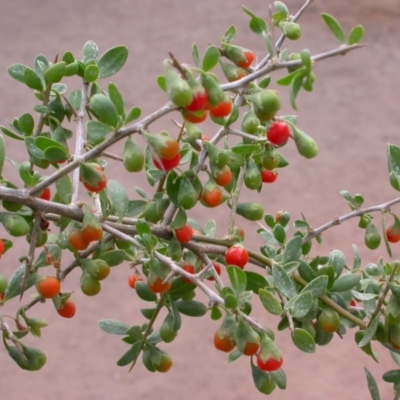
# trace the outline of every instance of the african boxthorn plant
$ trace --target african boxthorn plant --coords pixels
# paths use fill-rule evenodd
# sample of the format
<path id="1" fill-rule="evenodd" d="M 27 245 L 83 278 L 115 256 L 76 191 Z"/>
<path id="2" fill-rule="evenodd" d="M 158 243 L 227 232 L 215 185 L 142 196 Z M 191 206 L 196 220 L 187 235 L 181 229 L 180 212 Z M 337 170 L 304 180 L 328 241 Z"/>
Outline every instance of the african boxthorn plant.
<path id="1" fill-rule="evenodd" d="M 400 237 L 399 218 L 389 210 L 400 198 L 373 207 L 363 208 L 363 195 L 341 191 L 352 212 L 316 228 L 311 227 L 304 218 L 290 223 L 289 211 L 280 211 L 275 217 L 265 204 L 246 201 L 241 194 L 242 188 L 258 191 L 267 190 L 277 179 L 284 180 L 289 162 L 284 154 L 286 147 L 295 147 L 300 156 L 310 159 L 318 155 L 317 142 L 297 125 L 297 115 L 281 115 L 282 100 L 281 91 L 289 91 L 290 106 L 297 111 L 296 98 L 302 91 L 312 92 L 316 79 L 313 66 L 333 56 L 344 55 L 362 47 L 363 28 L 357 25 L 347 35 L 335 19 L 326 13 L 321 16 L 339 43 L 338 47 L 319 54 L 312 54 L 312 50 L 292 51 L 290 42 L 301 37 L 300 17 L 312 2 L 308 2 L 293 16 L 282 2 L 276 1 L 271 22 L 243 7 L 255 39 L 265 43 L 265 55 L 240 46 L 234 26 L 229 27 L 218 44 L 210 44 L 203 54 L 193 45 L 191 59 L 177 60 L 171 52 L 163 64 L 164 74 L 156 79 L 168 103 L 144 118 L 139 107 L 126 108 L 123 96 L 115 84 L 104 82 L 122 68 L 128 56 L 127 46 L 117 46 L 100 55 L 97 45 L 89 40 L 78 58 L 69 51 L 51 61 L 42 55 L 37 56 L 32 66 L 12 64 L 8 70 L 10 76 L 33 92 L 36 100 L 32 111 L 15 118 L 9 126 L 0 129 L 26 157 L 21 165 L 11 160 L 4 139 L 0 135 L 0 198 L 3 208 L 0 215 L 7 237 L 1 239 L 0 255 L 9 250 L 17 237 L 27 237 L 26 252 L 20 259 L 21 264 L 10 277 L 0 275 L 0 322 L 5 350 L 21 368 L 32 371 L 42 369 L 47 357 L 40 349 L 28 347 L 21 340 L 27 335 L 39 336 L 47 322 L 30 315 L 39 304 L 52 302 L 56 313 L 70 319 L 80 307 L 73 300 L 73 293 L 63 292 L 63 283 L 75 269 L 80 273 L 80 291 L 89 296 L 97 295 L 113 267 L 129 265 L 134 271 L 126 274 L 134 295 L 152 306 L 142 309 L 144 321 L 121 322 L 111 319 L 100 319 L 100 328 L 110 334 L 122 335 L 127 348 L 116 363 L 120 366 L 134 366 L 140 358 L 149 372 L 166 372 L 173 367 L 173 357 L 165 351 L 166 344 L 178 339 L 182 314 L 192 317 L 210 317 L 221 322 L 217 332 L 209 332 L 216 348 L 229 353 L 229 362 L 247 355 L 256 388 L 265 395 L 286 387 L 286 377 L 282 367 L 291 363 L 274 342 L 274 329 L 287 330 L 295 346 L 307 353 L 314 353 L 317 346 L 327 345 L 335 335 L 354 334 L 359 348 L 376 360 L 372 347 L 386 347 L 400 366 L 400 270 L 398 261 L 380 261 L 363 267 L 356 246 L 353 265 L 347 264 L 343 251 L 333 250 L 328 254 L 320 254 L 318 247 L 323 232 L 349 219 L 358 218 L 368 249 L 380 249 L 382 242 L 391 258 L 391 247 Z M 107 162 L 115 162 L 132 174 L 144 174 L 153 192 L 136 187 L 136 195 L 130 199 L 124 183 L 107 177 Z M 223 237 L 215 237 L 216 225 L 212 218 L 205 223 L 190 218 L 194 207 L 208 207 L 207 216 L 224 206 L 230 211 Z M 393 188 L 400 192 L 400 147 L 390 143 L 388 147 L 389 179 Z M 236 215 L 253 222 L 264 243 L 258 251 L 244 241 L 244 232 L 237 224 Z M 281 317 L 277 327 L 261 325 L 252 314 L 252 301 L 259 298 L 266 312 Z M 154 132 L 152 124 L 172 114 L 177 127 L 174 131 Z M 383 379 L 394 384 L 395 393 L 400 393 L 400 369 L 386 372 Z M 19 179 L 12 181 L 2 174 L 6 157 L 19 172 Z M 23 306 L 11 301 L 33 287 L 38 291 L 33 299 Z M 208 139 L 199 126 L 207 118 L 215 125 L 215 134 Z M 82 79 L 82 88 L 68 91 L 66 83 L 71 75 Z M 377 400 L 377 387 L 373 376 L 366 370 L 371 395 Z M 108 149 L 117 142 L 123 142 L 122 155 L 110 153 Z M 15 328 L 5 319 L 4 310 L 9 316 L 15 304 Z M 74 255 L 74 261 L 68 265 L 61 261 L 65 251 Z M 200 290 L 209 298 L 207 305 L 195 298 Z M 276 80 L 273 73 L 279 69 L 288 73 Z M 67 122 L 76 122 L 75 133 L 67 128 Z M 259 272 L 249 271 L 249 264 L 259 267 Z M 227 84 L 217 78 L 217 72 L 226 79 Z M 378 211 L 382 216 L 374 220 L 373 213 Z M 274 45 L 271 38 L 280 36 Z"/>

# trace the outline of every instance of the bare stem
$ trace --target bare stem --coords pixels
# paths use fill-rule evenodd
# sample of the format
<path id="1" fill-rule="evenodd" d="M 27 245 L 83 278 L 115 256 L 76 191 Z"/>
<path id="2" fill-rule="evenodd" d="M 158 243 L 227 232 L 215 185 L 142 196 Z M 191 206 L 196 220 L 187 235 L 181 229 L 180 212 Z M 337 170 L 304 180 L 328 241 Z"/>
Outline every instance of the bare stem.
<path id="1" fill-rule="evenodd" d="M 77 125 L 76 130 L 76 136 L 75 147 L 74 160 L 78 160 L 81 155 L 84 148 L 85 134 L 84 119 L 87 103 L 87 96 L 89 84 L 88 82 L 84 82 L 81 92 L 81 102 L 76 120 Z M 72 176 L 73 191 L 71 201 L 72 203 L 76 203 L 79 199 L 79 190 L 80 186 L 79 182 L 80 172 L 80 167 L 74 169 Z"/>
<path id="2" fill-rule="evenodd" d="M 384 203 L 367 208 L 359 209 L 355 210 L 351 212 L 340 217 L 336 217 L 331 221 L 327 223 L 316 229 L 314 229 L 306 235 L 303 239 L 302 244 L 307 242 L 318 236 L 323 232 L 335 226 L 340 224 L 345 221 L 353 218 L 361 216 L 367 213 L 389 210 L 391 206 L 395 204 L 400 203 L 400 197 Z"/>

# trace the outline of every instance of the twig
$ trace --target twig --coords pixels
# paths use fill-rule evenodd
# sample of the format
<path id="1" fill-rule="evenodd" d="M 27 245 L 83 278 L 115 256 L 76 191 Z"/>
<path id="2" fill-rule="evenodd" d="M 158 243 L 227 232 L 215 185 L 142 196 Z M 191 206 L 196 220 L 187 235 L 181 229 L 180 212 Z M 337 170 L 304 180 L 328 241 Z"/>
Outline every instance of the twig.
<path id="1" fill-rule="evenodd" d="M 377 304 L 374 311 L 372 313 L 366 328 L 370 328 L 372 322 L 375 318 L 381 311 L 382 306 L 385 300 L 385 298 L 388 293 L 390 289 L 390 284 L 393 280 L 397 269 L 400 263 L 396 263 L 392 271 L 390 276 L 385 285 L 384 289 L 379 297 Z"/>
<path id="2" fill-rule="evenodd" d="M 303 244 L 309 241 L 318 236 L 323 232 L 335 226 L 340 224 L 345 221 L 368 213 L 388 210 L 391 206 L 395 204 L 400 203 L 400 197 L 395 199 L 394 199 L 385 203 L 362 209 L 358 209 L 351 212 L 340 217 L 336 217 L 331 221 L 327 223 L 316 229 L 314 229 L 310 232 L 303 238 L 302 243 Z"/>
<path id="3" fill-rule="evenodd" d="M 27 261 L 25 263 L 25 270 L 23 278 L 21 285 L 20 300 L 22 299 L 26 286 L 27 281 L 32 269 L 32 263 L 33 263 L 37 240 L 39 236 L 42 217 L 40 213 L 36 211 L 34 219 L 34 222 L 31 234 Z"/>
<path id="4" fill-rule="evenodd" d="M 305 3 L 294 16 L 290 18 L 290 21 L 293 22 L 297 21 L 304 12 L 311 4 L 314 0 L 307 0 Z M 282 33 L 280 37 L 278 39 L 275 45 L 275 50 L 276 48 L 277 53 L 279 53 L 280 48 L 284 41 L 286 37 L 286 35 Z M 268 62 L 270 58 L 270 57 L 269 53 L 254 69 L 254 70 L 258 70 L 264 67 Z"/>
<path id="5" fill-rule="evenodd" d="M 76 130 L 76 136 L 75 147 L 74 160 L 78 160 L 81 155 L 84 148 L 85 135 L 84 120 L 85 113 L 87 104 L 87 96 L 89 84 L 88 82 L 84 82 L 81 92 L 81 101 L 76 120 L 77 125 Z M 80 183 L 79 185 L 80 171 L 80 167 L 74 169 L 72 176 L 72 180 L 73 190 L 71 201 L 72 203 L 76 203 L 79 199 L 79 191 Z"/>

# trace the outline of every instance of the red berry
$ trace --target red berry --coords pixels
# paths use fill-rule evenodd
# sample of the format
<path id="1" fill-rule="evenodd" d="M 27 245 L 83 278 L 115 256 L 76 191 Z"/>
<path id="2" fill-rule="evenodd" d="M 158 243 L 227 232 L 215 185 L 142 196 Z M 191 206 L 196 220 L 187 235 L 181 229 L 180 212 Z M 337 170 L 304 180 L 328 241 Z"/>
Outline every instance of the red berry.
<path id="1" fill-rule="evenodd" d="M 255 56 L 253 52 L 249 51 L 247 51 L 243 53 L 243 57 L 244 56 L 246 60 L 244 60 L 240 61 L 236 64 L 240 67 L 245 69 L 250 67 L 250 66 L 254 60 Z"/>
<path id="2" fill-rule="evenodd" d="M 148 285 L 151 291 L 152 291 L 155 293 L 163 293 L 169 290 L 172 285 L 172 282 L 170 281 L 163 283 L 163 279 L 159 278 L 156 278 L 154 282 L 151 285 L 149 281 L 148 280 Z"/>
<path id="3" fill-rule="evenodd" d="M 176 237 L 179 242 L 182 243 L 189 243 L 193 236 L 193 232 L 192 228 L 188 225 L 184 225 L 183 227 L 175 230 Z"/>
<path id="4" fill-rule="evenodd" d="M 68 239 L 71 247 L 77 250 L 85 250 L 89 246 L 89 242 L 84 239 L 82 233 L 82 231 L 76 229 L 71 232 Z"/>
<path id="5" fill-rule="evenodd" d="M 266 169 L 262 169 L 261 174 L 262 182 L 265 183 L 272 183 L 276 181 L 278 176 L 278 174 L 276 170 L 271 171 Z"/>
<path id="6" fill-rule="evenodd" d="M 225 253 L 225 260 L 227 265 L 234 265 L 240 267 L 242 270 L 247 263 L 249 259 L 249 257 L 248 253 L 246 249 L 240 246 L 232 246 L 232 247 L 228 249 Z"/>
<path id="7" fill-rule="evenodd" d="M 207 103 L 208 97 L 208 95 L 205 89 L 201 86 L 200 86 L 194 91 L 193 96 L 193 98 L 192 103 L 185 107 L 185 109 L 191 112 L 194 112 L 199 111 L 204 109 Z"/>
<path id="8" fill-rule="evenodd" d="M 133 274 L 128 277 L 128 285 L 133 289 L 134 289 L 137 281 L 141 281 L 143 280 L 141 276 L 137 273 Z"/>
<path id="9" fill-rule="evenodd" d="M 5 247 L 3 240 L 0 239 L 0 258 L 3 253 L 4 253 Z"/>
<path id="10" fill-rule="evenodd" d="M 217 118 L 222 118 L 227 116 L 231 114 L 233 106 L 232 99 L 228 96 L 226 96 L 225 100 L 224 100 L 215 106 L 214 106 L 210 109 L 210 113 L 212 117 Z"/>
<path id="11" fill-rule="evenodd" d="M 195 274 L 196 272 L 194 266 L 190 264 L 184 264 L 182 267 L 182 269 L 191 274 Z M 183 280 L 188 283 L 192 283 L 193 282 L 189 279 L 185 277 L 183 277 Z"/>
<path id="12" fill-rule="evenodd" d="M 46 189 L 43 189 L 42 193 L 39 197 L 43 200 L 49 201 L 51 197 L 51 192 L 49 188 L 44 188 Z"/>
<path id="13" fill-rule="evenodd" d="M 220 277 L 221 273 L 221 266 L 219 264 L 215 263 L 213 263 L 213 266 L 218 276 L 219 275 Z M 212 275 L 206 278 L 206 279 L 210 281 L 214 281 L 214 275 Z"/>
<path id="14" fill-rule="evenodd" d="M 283 359 L 281 358 L 278 360 L 276 360 L 272 357 L 268 358 L 264 363 L 258 354 L 257 359 L 257 364 L 259 369 L 261 370 L 270 372 L 279 370 L 281 367 L 283 363 Z"/>
<path id="15" fill-rule="evenodd" d="M 284 145 L 286 143 L 290 136 L 290 130 L 288 126 L 285 122 L 279 121 L 274 121 L 270 126 L 267 131 L 266 135 L 269 142 L 275 145 L 280 146 Z"/>
<path id="16" fill-rule="evenodd" d="M 251 356 L 255 355 L 258 351 L 260 347 L 260 343 L 248 342 L 247 342 L 243 350 L 243 354 L 247 356 Z"/>
<path id="17" fill-rule="evenodd" d="M 221 338 L 218 332 L 216 332 L 214 336 L 214 344 L 215 348 L 219 350 L 224 352 L 228 352 L 232 351 L 235 347 L 236 346 L 235 342 L 231 340 L 231 337 L 227 334 Z"/>
<path id="18" fill-rule="evenodd" d="M 58 295 L 61 289 L 61 285 L 59 280 L 55 277 L 51 276 L 48 276 L 44 277 L 36 283 L 36 287 L 38 292 L 42 297 L 47 298 L 53 298 Z"/>
<path id="19" fill-rule="evenodd" d="M 221 204 L 221 203 L 223 199 L 223 195 L 219 187 L 215 186 L 212 190 L 204 189 L 202 195 L 202 200 L 205 205 L 209 207 L 216 207 Z"/>
<path id="20" fill-rule="evenodd" d="M 182 114 L 185 120 L 195 124 L 198 123 L 200 123 L 206 120 L 208 115 L 208 111 L 206 110 L 202 110 L 194 112 L 186 111 L 188 110 L 184 110 L 183 109 Z"/>
<path id="21" fill-rule="evenodd" d="M 179 145 L 178 141 L 174 139 L 169 140 L 165 142 L 165 147 L 162 147 L 159 151 L 159 155 L 161 159 L 166 160 L 171 160 L 175 158 L 179 152 Z"/>
<path id="22" fill-rule="evenodd" d="M 71 318 L 75 315 L 76 311 L 76 307 L 74 302 L 69 299 L 68 299 L 62 307 L 58 308 L 57 313 L 61 316 L 65 318 Z"/>
<path id="23" fill-rule="evenodd" d="M 386 235 L 388 242 L 392 243 L 396 243 L 400 241 L 400 231 L 397 231 L 393 230 L 393 226 L 391 226 L 386 229 Z"/>
<path id="24" fill-rule="evenodd" d="M 101 227 L 97 228 L 94 227 L 90 225 L 87 225 L 81 232 L 82 239 L 86 242 L 88 242 L 97 241 L 101 239 L 103 235 L 103 231 Z"/>
<path id="25" fill-rule="evenodd" d="M 168 160 L 160 158 L 161 163 L 164 168 L 165 171 L 169 171 L 175 168 L 179 164 L 181 157 L 179 152 L 173 159 Z M 153 162 L 156 168 L 161 170 L 163 169 L 157 160 L 153 158 Z"/>
<path id="26" fill-rule="evenodd" d="M 224 166 L 221 170 L 216 173 L 214 177 L 215 181 L 218 185 L 223 187 L 228 186 L 232 179 L 232 173 L 229 167 L 228 166 Z"/>

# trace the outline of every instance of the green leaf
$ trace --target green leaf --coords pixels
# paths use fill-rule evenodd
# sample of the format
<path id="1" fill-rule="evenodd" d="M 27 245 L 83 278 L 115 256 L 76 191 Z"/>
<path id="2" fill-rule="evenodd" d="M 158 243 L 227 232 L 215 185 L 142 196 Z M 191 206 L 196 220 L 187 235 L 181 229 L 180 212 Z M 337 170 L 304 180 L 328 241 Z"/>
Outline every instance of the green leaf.
<path id="1" fill-rule="evenodd" d="M 108 86 L 108 92 L 110 100 L 112 101 L 117 111 L 118 115 L 122 116 L 123 117 L 125 116 L 124 107 L 124 101 L 122 96 L 117 87 L 114 83 L 110 83 Z"/>
<path id="2" fill-rule="evenodd" d="M 36 72 L 31 69 L 27 67 L 26 67 L 24 71 L 24 81 L 27 86 L 32 89 L 36 90 L 40 92 L 43 90 L 43 86 L 42 82 L 40 78 L 36 73 Z"/>
<path id="3" fill-rule="evenodd" d="M 219 61 L 220 55 L 219 51 L 216 46 L 212 45 L 211 45 L 207 47 L 202 63 L 202 67 L 204 71 L 208 71 L 213 69 L 218 63 Z"/>
<path id="4" fill-rule="evenodd" d="M 323 294 L 324 294 L 328 284 L 328 276 L 324 275 L 322 275 L 313 280 L 309 283 L 303 288 L 302 293 L 309 291 L 312 293 L 314 300 Z"/>
<path id="5" fill-rule="evenodd" d="M 292 339 L 296 347 L 300 349 L 302 351 L 306 353 L 314 353 L 315 351 L 315 343 L 313 338 L 310 333 L 303 329 L 299 328 L 295 328 L 292 334 Z"/>
<path id="6" fill-rule="evenodd" d="M 90 98 L 90 108 L 94 113 L 97 119 L 105 124 L 115 128 L 118 124 L 118 116 L 117 111 L 113 103 L 110 98 L 102 94 L 96 94 Z"/>
<path id="7" fill-rule="evenodd" d="M 297 96 L 303 84 L 303 77 L 305 77 L 301 74 L 298 74 L 292 82 L 290 88 L 290 103 L 293 109 L 297 111 L 296 100 Z"/>
<path id="8" fill-rule="evenodd" d="M 86 66 L 85 71 L 83 75 L 83 80 L 86 82 L 95 82 L 96 80 L 99 76 L 100 71 L 98 66 L 90 64 L 91 65 Z"/>
<path id="9" fill-rule="evenodd" d="M 238 144 L 236 145 L 231 147 L 231 149 L 234 153 L 239 154 L 251 154 L 255 151 L 259 150 L 260 146 L 256 144 Z"/>
<path id="10" fill-rule="evenodd" d="M 187 316 L 194 317 L 200 317 L 206 314 L 207 310 L 207 308 L 203 303 L 193 300 L 187 302 L 182 300 L 179 300 L 175 302 L 177 308 L 179 312 Z"/>
<path id="11" fill-rule="evenodd" d="M 237 297 L 246 289 L 247 281 L 247 280 L 245 272 L 241 269 L 234 266 L 227 266 L 227 271 L 232 288 Z"/>
<path id="12" fill-rule="evenodd" d="M 107 186 L 107 190 L 110 201 L 116 211 L 116 214 L 121 221 L 125 213 L 128 208 L 129 200 L 128 196 L 123 186 L 117 181 L 113 180 L 109 180 Z"/>
<path id="13" fill-rule="evenodd" d="M 361 278 L 360 276 L 352 274 L 347 274 L 349 275 L 344 275 L 339 277 L 334 283 L 331 289 L 331 291 L 340 292 L 346 291 L 351 289 L 357 285 L 360 282 Z"/>
<path id="14" fill-rule="evenodd" d="M 111 319 L 103 319 L 98 322 L 100 328 L 105 332 L 110 334 L 121 335 L 126 335 L 126 333 L 129 328 L 129 326 L 117 320 Z"/>
<path id="15" fill-rule="evenodd" d="M 140 340 L 135 342 L 129 350 L 117 361 L 117 365 L 122 367 L 127 365 L 135 361 L 138 357 L 142 349 L 142 340 L 141 342 Z"/>
<path id="16" fill-rule="evenodd" d="M 260 17 L 259 17 L 253 13 L 247 8 L 244 5 L 242 8 L 251 18 L 249 26 L 252 31 L 257 34 L 262 34 L 263 32 L 267 32 L 268 28 L 266 22 Z"/>
<path id="17" fill-rule="evenodd" d="M 106 261 L 109 266 L 112 267 L 116 266 L 122 263 L 125 259 L 125 251 L 121 250 L 113 250 L 102 253 L 100 257 L 98 257 L 105 261 Z"/>
<path id="18" fill-rule="evenodd" d="M 21 292 L 23 278 L 25 274 L 26 266 L 27 265 L 23 264 L 16 269 L 10 279 L 6 290 L 4 296 L 4 301 L 8 300 L 14 297 L 19 295 Z M 28 277 L 26 284 L 25 289 L 26 290 L 33 286 L 36 282 L 37 276 L 36 272 L 31 272 Z"/>
<path id="19" fill-rule="evenodd" d="M 82 62 L 86 63 L 87 61 L 92 60 L 97 60 L 98 56 L 98 47 L 96 43 L 90 40 L 86 42 L 82 50 Z"/>
<path id="20" fill-rule="evenodd" d="M 275 264 L 272 268 L 272 273 L 274 280 L 274 284 L 275 286 L 281 294 L 288 298 L 294 297 L 297 293 L 292 280 L 281 266 Z"/>
<path id="21" fill-rule="evenodd" d="M 141 114 L 141 109 L 137 107 L 132 107 L 126 116 L 124 120 L 123 125 L 125 125 L 139 118 Z"/>
<path id="22" fill-rule="evenodd" d="M 101 143 L 102 142 L 106 139 L 107 134 L 113 131 L 113 128 L 108 125 L 104 123 L 99 121 L 89 120 L 86 124 L 87 136 L 88 140 L 92 145 L 96 145 Z"/>
<path id="23" fill-rule="evenodd" d="M 330 254 L 329 255 L 329 259 L 328 263 L 333 266 L 336 274 L 338 276 L 341 274 L 346 265 L 346 263 L 345 256 L 343 252 L 339 250 L 332 250 Z"/>
<path id="24" fill-rule="evenodd" d="M 376 332 L 378 326 L 379 320 L 379 315 L 373 319 L 364 336 L 358 344 L 358 345 L 360 348 L 368 344 L 373 338 Z"/>
<path id="25" fill-rule="evenodd" d="M 364 28 L 360 25 L 355 25 L 357 26 L 353 27 L 349 35 L 348 42 L 349 45 L 353 45 L 358 43 L 363 39 L 364 35 Z"/>
<path id="26" fill-rule="evenodd" d="M 43 76 L 46 82 L 49 83 L 56 83 L 60 82 L 63 76 L 66 66 L 66 62 L 62 61 L 51 66 L 43 72 Z"/>
<path id="27" fill-rule="evenodd" d="M 261 288 L 258 292 L 261 302 L 265 309 L 269 312 L 274 315 L 282 315 L 283 311 L 282 306 L 279 300 L 270 292 L 266 290 L 262 289 Z"/>
<path id="28" fill-rule="evenodd" d="M 155 293 L 151 291 L 146 282 L 137 281 L 135 285 L 135 289 L 137 293 L 137 294 L 142 300 L 152 302 L 157 300 L 157 297 Z"/>
<path id="29" fill-rule="evenodd" d="M 254 383 L 257 389 L 258 390 L 262 393 L 268 395 L 272 393 L 276 387 L 276 383 L 272 375 L 262 371 L 256 366 L 252 363 L 251 362 L 252 375 Z"/>
<path id="30" fill-rule="evenodd" d="M 130 200 L 128 204 L 128 206 L 127 210 L 125 214 L 128 217 L 132 217 L 140 214 L 145 208 L 147 204 L 147 201 L 143 200 Z"/>
<path id="31" fill-rule="evenodd" d="M 64 175 L 64 176 L 58 179 L 55 184 L 57 193 L 58 193 L 62 201 L 62 204 L 66 204 L 66 205 L 70 204 L 72 196 L 73 188 L 71 178 L 69 175 Z"/>
<path id="32" fill-rule="evenodd" d="M 352 244 L 354 254 L 353 259 L 353 270 L 355 269 L 359 269 L 361 266 L 361 259 L 359 250 L 357 246 L 353 244 L 353 246 Z"/>
<path id="33" fill-rule="evenodd" d="M 105 78 L 113 75 L 117 73 L 122 67 L 125 63 L 127 59 L 128 55 L 128 47 L 121 45 L 110 49 L 101 56 L 98 61 L 97 64 L 100 70 L 99 78 Z"/>
<path id="34" fill-rule="evenodd" d="M 34 127 L 34 120 L 31 114 L 27 113 L 24 113 L 18 120 L 18 125 L 21 131 L 23 131 L 25 135 L 31 135 Z"/>
<path id="35" fill-rule="evenodd" d="M 213 237 L 215 233 L 216 229 L 216 224 L 214 220 L 211 219 L 206 222 L 204 229 L 206 236 L 211 237 Z"/>
<path id="36" fill-rule="evenodd" d="M 295 318 L 299 318 L 299 319 L 305 316 L 310 310 L 313 304 L 313 296 L 311 291 L 305 291 L 307 292 L 303 292 L 296 298 L 295 299 L 291 308 L 291 312 L 293 317 Z"/>
<path id="37" fill-rule="evenodd" d="M 393 370 L 386 372 L 382 377 L 385 382 L 392 383 L 400 383 L 400 370 Z"/>
<path id="38" fill-rule="evenodd" d="M 14 64 L 9 67 L 8 68 L 8 74 L 13 78 L 22 83 L 25 83 L 25 71 L 28 67 L 22 64 Z"/>
<path id="39" fill-rule="evenodd" d="M 192 57 L 195 65 L 200 68 L 201 66 L 201 64 L 198 49 L 197 45 L 194 43 L 193 42 L 192 49 Z M 165 77 L 164 79 L 164 88 L 165 86 Z M 163 90 L 166 91 L 166 89 Z"/>
<path id="40" fill-rule="evenodd" d="M 325 13 L 322 13 L 321 15 L 328 27 L 337 39 L 341 45 L 346 43 L 344 32 L 342 28 L 336 19 L 330 15 Z"/>
<path id="41" fill-rule="evenodd" d="M 11 137 L 13 139 L 19 140 L 23 140 L 25 139 L 21 136 L 9 130 L 3 126 L 0 126 L 0 128 L 3 133 L 9 137 Z"/>
<path id="42" fill-rule="evenodd" d="M 285 249 L 284 250 L 282 263 L 285 264 L 291 261 L 298 261 L 301 255 L 301 248 L 302 238 L 299 236 L 294 236 L 286 245 Z"/>
<path id="43" fill-rule="evenodd" d="M 226 44 L 230 42 L 234 39 L 236 35 L 236 31 L 235 26 L 231 25 L 225 32 L 221 39 L 221 42 Z"/>
<path id="44" fill-rule="evenodd" d="M 286 5 L 283 3 L 279 1 L 275 1 L 274 4 L 274 5 L 278 12 L 284 14 L 286 17 L 289 16 L 289 11 Z"/>
<path id="45" fill-rule="evenodd" d="M 372 400 L 380 400 L 380 396 L 378 387 L 374 378 L 367 368 L 364 368 L 365 373 L 366 375 L 368 386 L 368 388 L 372 398 Z"/>
<path id="46" fill-rule="evenodd" d="M 248 291 L 253 291 L 254 293 L 258 293 L 259 289 L 263 289 L 268 286 L 268 283 L 265 277 L 255 272 L 249 271 L 244 271 L 246 275 L 246 286 L 245 290 Z"/>

